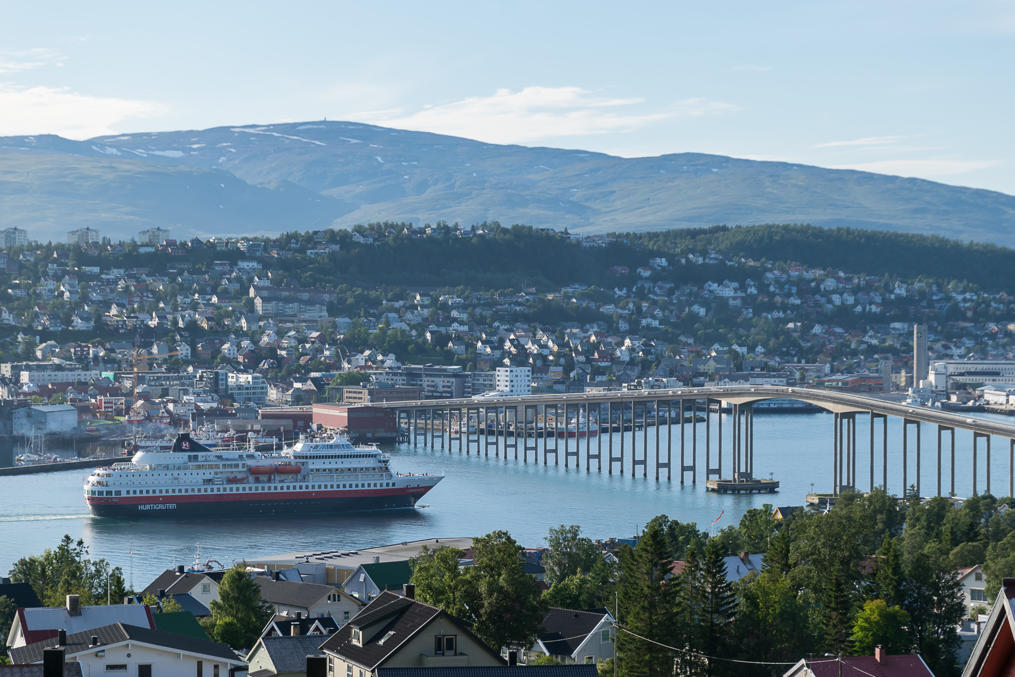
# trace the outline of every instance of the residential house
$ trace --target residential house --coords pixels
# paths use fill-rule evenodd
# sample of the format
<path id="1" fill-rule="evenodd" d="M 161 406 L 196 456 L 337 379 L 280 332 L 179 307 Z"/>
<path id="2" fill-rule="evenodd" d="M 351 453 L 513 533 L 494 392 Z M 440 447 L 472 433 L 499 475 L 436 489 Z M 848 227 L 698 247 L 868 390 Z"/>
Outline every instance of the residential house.
<path id="1" fill-rule="evenodd" d="M 174 570 L 167 570 L 161 574 L 141 592 L 141 597 L 150 595 L 155 597 L 187 595 L 205 607 L 210 608 L 211 602 L 218 599 L 219 584 L 214 578 L 204 573 L 186 572 L 182 564 Z"/>
<path id="2" fill-rule="evenodd" d="M 595 664 L 614 657 L 613 617 L 607 610 L 587 611 L 574 610 L 550 607 L 540 623 L 540 630 L 536 643 L 526 653 L 525 658 L 527 663 L 539 656 L 548 656 L 563 663 Z"/>
<path id="3" fill-rule="evenodd" d="M 297 635 L 293 636 L 288 636 L 260 637 L 246 657 L 249 677 L 302 677 L 306 675 L 306 660 L 308 656 L 324 656 L 319 647 L 323 640 L 320 636 Z"/>
<path id="4" fill-rule="evenodd" d="M 68 661 L 79 663 L 85 675 L 122 674 L 150 677 L 154 675 L 200 675 L 204 677 L 226 677 L 235 669 L 243 668 L 244 664 L 226 645 L 173 633 L 163 632 L 147 627 L 116 623 L 70 634 L 61 630 L 56 638 Z M 13 662 L 19 664 L 42 664 L 44 650 L 54 646 L 51 638 L 11 649 L 9 653 Z"/>
<path id="5" fill-rule="evenodd" d="M 411 566 L 408 561 L 394 561 L 392 562 L 377 562 L 360 565 L 344 583 L 343 590 L 348 594 L 364 602 L 368 602 L 377 597 L 384 590 L 399 590 L 410 581 L 412 573 Z"/>
<path id="6" fill-rule="evenodd" d="M 1003 578 L 1000 590 L 995 598 L 989 614 L 962 672 L 962 677 L 999 677 L 1015 673 L 1015 609 L 1013 605 L 1015 598 L 1015 578 Z"/>
<path id="7" fill-rule="evenodd" d="M 125 604 L 81 606 L 79 595 L 68 595 L 65 607 L 39 607 L 19 609 L 13 620 L 7 639 L 7 645 L 10 649 L 54 639 L 62 629 L 70 633 L 81 633 L 100 627 L 116 623 L 126 623 L 151 629 L 155 628 L 152 613 L 147 605 L 139 604 Z"/>
<path id="8" fill-rule="evenodd" d="M 314 583 L 280 580 L 266 576 L 257 576 L 253 579 L 260 589 L 262 600 L 271 605 L 277 614 L 293 617 L 330 617 L 336 619 L 342 625 L 358 613 L 362 606 L 360 601 L 339 589 L 333 586 Z"/>
<path id="9" fill-rule="evenodd" d="M 933 673 L 918 654 L 887 655 L 878 645 L 873 656 L 826 657 L 802 659 L 784 673 L 782 677 L 842 677 L 846 675 L 854 675 L 864 677 L 933 677 Z"/>
<path id="10" fill-rule="evenodd" d="M 319 643 L 323 641 L 323 637 L 329 636 L 339 629 L 340 625 L 333 617 L 325 616 L 313 618 L 298 616 L 294 618 L 279 614 L 272 617 L 262 631 L 261 637 L 302 636 L 315 636 L 320 638 Z"/>
<path id="11" fill-rule="evenodd" d="M 499 655 L 488 647 L 459 621 L 438 608 L 423 604 L 412 598 L 412 590 L 409 586 L 406 597 L 385 590 L 347 624 L 320 646 L 328 658 L 328 675 L 360 677 L 378 677 L 378 670 L 385 668 L 416 668 L 490 666 L 504 665 Z"/>
<path id="12" fill-rule="evenodd" d="M 985 593 L 985 583 L 981 565 L 961 568 L 956 573 L 960 588 L 963 594 L 963 601 L 966 607 L 967 618 L 972 618 L 972 608 L 979 606 L 987 607 L 987 599 Z"/>

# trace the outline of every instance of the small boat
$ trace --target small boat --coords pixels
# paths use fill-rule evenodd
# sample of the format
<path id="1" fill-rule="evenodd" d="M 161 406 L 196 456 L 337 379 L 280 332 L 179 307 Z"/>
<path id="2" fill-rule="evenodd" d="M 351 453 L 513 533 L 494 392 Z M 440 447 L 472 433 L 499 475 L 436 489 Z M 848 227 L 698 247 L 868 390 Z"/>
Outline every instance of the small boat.
<path id="1" fill-rule="evenodd" d="M 280 464 L 275 467 L 275 472 L 282 474 L 297 474 L 301 472 L 302 468 L 298 465 L 286 464 Z"/>
<path id="2" fill-rule="evenodd" d="M 274 474 L 276 471 L 276 467 L 273 465 L 266 465 L 264 466 L 253 466 L 248 469 L 251 474 Z"/>

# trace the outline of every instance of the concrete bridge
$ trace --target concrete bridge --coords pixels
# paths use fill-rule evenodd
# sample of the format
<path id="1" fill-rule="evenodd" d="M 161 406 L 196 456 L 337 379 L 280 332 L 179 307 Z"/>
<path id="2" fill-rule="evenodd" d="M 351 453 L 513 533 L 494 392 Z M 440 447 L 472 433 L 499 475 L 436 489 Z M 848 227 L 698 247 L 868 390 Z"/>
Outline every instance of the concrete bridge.
<path id="1" fill-rule="evenodd" d="M 857 473 L 857 417 L 869 416 L 869 489 L 876 487 L 875 458 L 880 451 L 882 471 L 880 486 L 888 485 L 888 418 L 893 417 L 902 421 L 902 486 L 908 488 L 909 453 L 915 454 L 916 468 L 915 488 L 919 495 L 924 451 L 920 423 L 936 425 L 936 495 L 943 495 L 942 479 L 946 465 L 950 467 L 948 493 L 955 494 L 956 430 L 972 435 L 972 494 L 978 494 L 978 468 L 981 445 L 985 453 L 986 491 L 991 492 L 991 438 L 1008 440 L 1008 495 L 1015 495 L 1015 426 L 922 406 L 897 403 L 873 396 L 796 386 L 737 386 L 516 396 L 375 403 L 370 406 L 393 410 L 407 442 L 420 446 L 460 451 L 509 456 L 538 462 L 542 440 L 542 462 L 559 464 L 561 454 L 565 464 L 601 472 L 605 461 L 607 472 L 624 474 L 627 465 L 633 475 L 648 476 L 649 427 L 655 427 L 655 479 L 672 479 L 675 456 L 680 482 L 699 480 L 698 456 L 703 456 L 705 480 L 724 478 L 723 461 L 729 462 L 727 477 L 736 482 L 754 479 L 754 404 L 765 400 L 790 399 L 817 406 L 834 414 L 832 473 L 834 494 L 847 487 L 860 488 Z M 723 417 L 715 415 L 720 406 L 730 408 L 729 434 L 723 434 Z M 614 435 L 607 435 L 606 450 L 601 432 L 622 432 L 615 446 Z M 635 444 L 639 430 L 643 438 L 640 459 Z M 625 440 L 629 436 L 631 453 L 626 455 Z M 944 439 L 950 458 L 943 459 Z M 665 443 L 659 438 L 665 430 Z"/>

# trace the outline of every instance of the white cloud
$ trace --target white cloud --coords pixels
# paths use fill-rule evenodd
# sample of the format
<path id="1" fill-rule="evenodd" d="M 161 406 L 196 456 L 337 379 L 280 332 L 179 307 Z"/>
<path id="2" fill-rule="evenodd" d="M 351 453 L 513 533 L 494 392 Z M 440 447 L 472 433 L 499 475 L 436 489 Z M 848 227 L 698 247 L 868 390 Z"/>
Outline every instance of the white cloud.
<path id="1" fill-rule="evenodd" d="M 902 136 L 879 136 L 875 137 L 864 137 L 850 140 L 832 141 L 815 144 L 811 147 L 816 148 L 860 147 L 874 147 L 892 145 L 905 138 Z"/>
<path id="2" fill-rule="evenodd" d="M 551 87 L 531 86 L 519 90 L 499 89 L 489 96 L 468 98 L 453 102 L 428 106 L 408 115 L 384 116 L 359 119 L 371 123 L 399 128 L 448 134 L 497 143 L 530 143 L 544 139 L 628 132 L 665 119 L 711 115 L 737 110 L 731 104 L 700 98 L 688 98 L 656 111 L 631 110 L 646 102 L 637 98 L 605 98 L 579 87 Z"/>
<path id="3" fill-rule="evenodd" d="M 62 66 L 63 57 L 59 52 L 46 48 L 33 48 L 24 50 L 0 50 L 0 74 L 11 74 L 48 66 Z"/>
<path id="4" fill-rule="evenodd" d="M 81 139 L 116 133 L 116 125 L 127 119 L 149 117 L 163 113 L 165 109 L 163 105 L 153 102 L 112 97 L 99 97 L 78 93 L 66 88 L 54 88 L 41 86 L 25 87 L 0 83 L 0 135 L 25 135 L 51 133 L 74 139 Z"/>
<path id="5" fill-rule="evenodd" d="M 888 160 L 857 163 L 831 167 L 837 169 L 849 169 L 909 177 L 932 178 L 950 177 L 997 166 L 1001 162 L 988 160 L 921 159 L 905 159 L 903 160 Z"/>

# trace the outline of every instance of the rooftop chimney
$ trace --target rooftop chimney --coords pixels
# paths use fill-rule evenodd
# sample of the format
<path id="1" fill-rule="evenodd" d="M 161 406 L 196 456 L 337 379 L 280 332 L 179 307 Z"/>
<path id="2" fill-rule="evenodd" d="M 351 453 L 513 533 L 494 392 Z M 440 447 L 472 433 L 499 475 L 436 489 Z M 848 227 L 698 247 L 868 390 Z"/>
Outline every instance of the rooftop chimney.
<path id="1" fill-rule="evenodd" d="M 132 603 L 132 598 L 129 596 L 124 596 L 123 599 L 123 604 L 127 605 Z"/>
<path id="2" fill-rule="evenodd" d="M 323 656 L 306 656 L 306 673 L 307 677 L 326 677 L 327 659 Z"/>
<path id="3" fill-rule="evenodd" d="M 379 564 L 380 562 L 380 556 L 378 555 L 374 555 L 373 558 L 373 563 L 375 564 Z"/>
<path id="4" fill-rule="evenodd" d="M 517 666 L 518 662 L 518 650 L 508 650 L 508 665 L 514 667 L 512 666 Z"/>
<path id="5" fill-rule="evenodd" d="M 73 617 L 81 615 L 80 602 L 80 595 L 72 594 L 66 596 L 66 607 L 69 615 Z"/>
<path id="6" fill-rule="evenodd" d="M 177 565 L 176 571 L 177 575 L 182 575 L 185 573 L 185 569 L 184 565 L 180 564 L 181 565 Z"/>
<path id="7" fill-rule="evenodd" d="M 43 650 L 43 677 L 62 677 L 65 673 L 65 651 L 61 648 L 48 648 Z"/>
<path id="8" fill-rule="evenodd" d="M 99 639 L 97 635 L 92 635 L 90 639 L 90 646 L 97 646 L 99 643 Z"/>
<path id="9" fill-rule="evenodd" d="M 61 647 L 66 646 L 67 642 L 67 633 L 65 629 L 60 629 L 58 632 L 58 646 Z"/>
<path id="10" fill-rule="evenodd" d="M 874 654 L 874 658 L 877 663 L 881 663 L 884 656 L 882 645 L 875 645 Z"/>
<path id="11" fill-rule="evenodd" d="M 297 620 L 290 623 L 290 635 L 295 637 L 300 635 L 300 624 Z"/>
<path id="12" fill-rule="evenodd" d="M 415 589 L 414 584 L 408 583 L 403 585 L 403 597 L 410 599 L 414 599 Z"/>
<path id="13" fill-rule="evenodd" d="M 296 614 L 296 618 L 297 620 L 302 619 L 302 613 L 301 611 L 297 611 Z"/>

